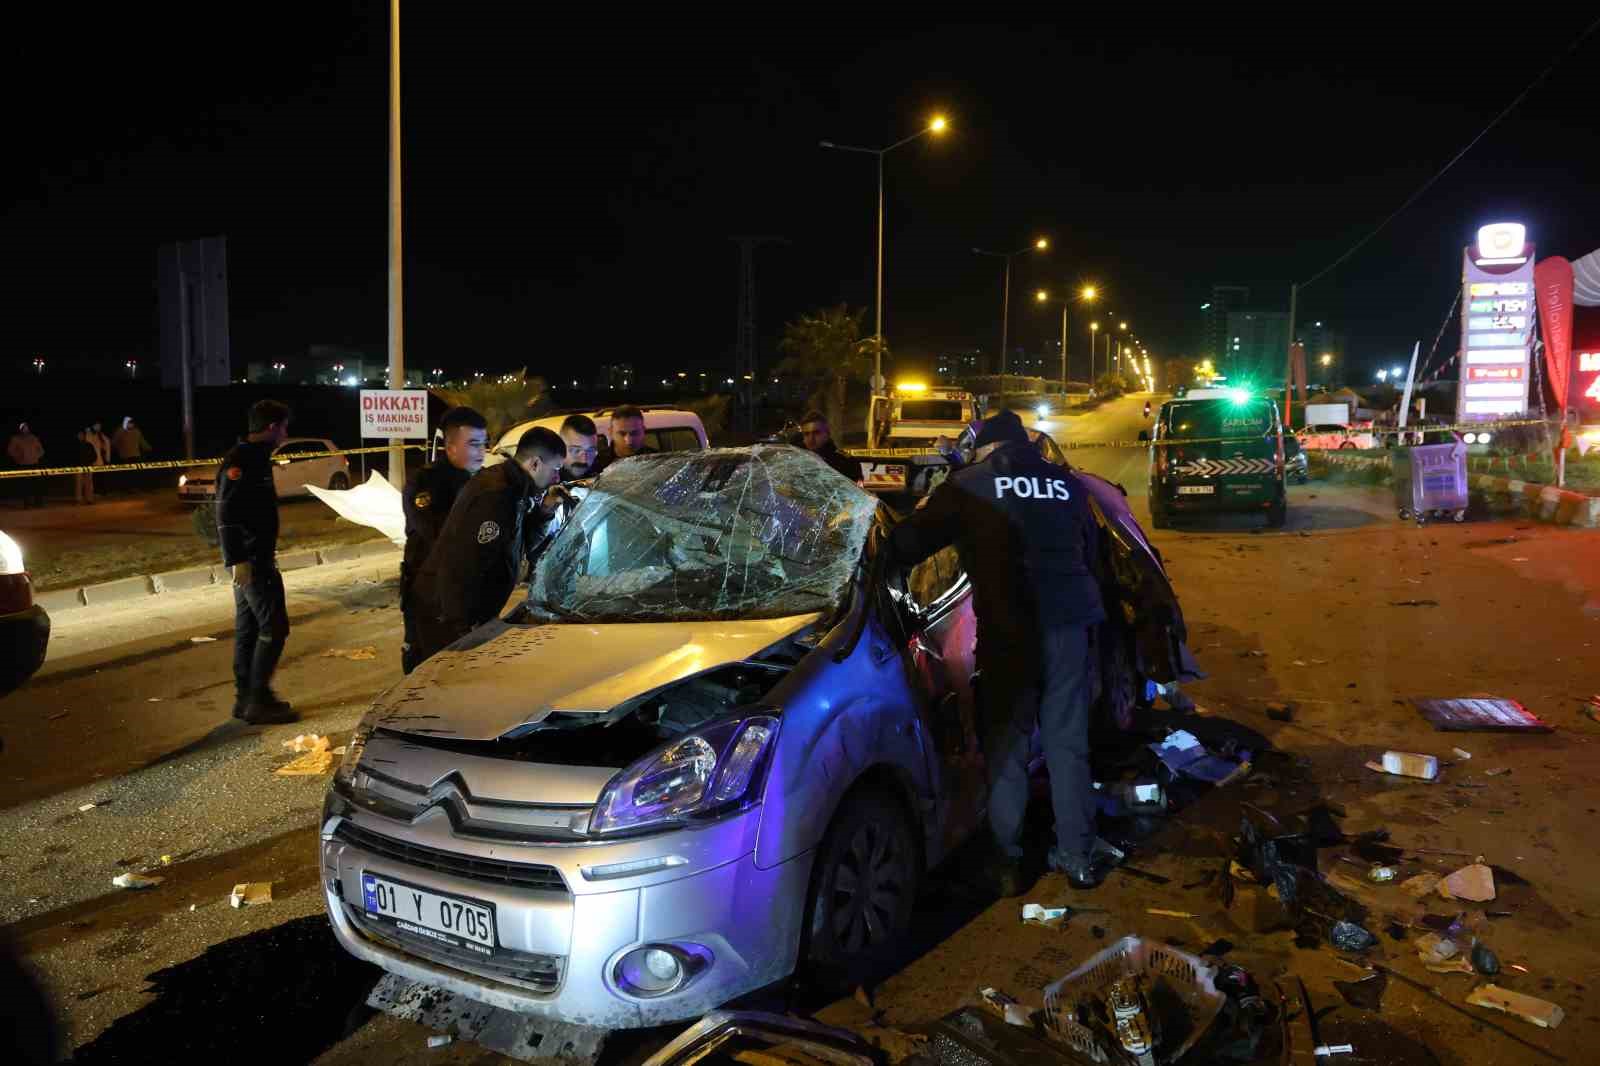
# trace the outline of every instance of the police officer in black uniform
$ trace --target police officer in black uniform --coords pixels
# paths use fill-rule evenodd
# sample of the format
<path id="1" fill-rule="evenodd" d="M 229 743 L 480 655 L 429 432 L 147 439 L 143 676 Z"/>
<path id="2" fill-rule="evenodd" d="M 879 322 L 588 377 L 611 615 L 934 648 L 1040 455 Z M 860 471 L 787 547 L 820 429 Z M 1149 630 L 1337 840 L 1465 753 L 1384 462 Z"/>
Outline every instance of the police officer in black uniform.
<path id="1" fill-rule="evenodd" d="M 406 539 L 400 574 L 400 603 L 404 626 L 402 653 L 402 671 L 408 675 L 416 665 L 415 649 L 418 645 L 417 614 L 412 592 L 418 574 L 439 535 L 458 493 L 482 466 L 487 442 L 487 423 L 483 416 L 472 408 L 463 406 L 448 411 L 438 423 L 444 446 L 434 462 L 412 473 L 402 492 Z"/>
<path id="2" fill-rule="evenodd" d="M 290 409 L 280 402 L 264 399 L 252 406 L 248 419 L 248 436 L 227 453 L 219 467 L 216 498 L 216 514 L 223 564 L 230 569 L 236 610 L 234 662 L 236 693 L 233 715 L 251 724 L 289 723 L 298 719 L 290 705 L 275 694 L 270 684 L 290 629 L 282 578 L 276 566 L 276 544 L 280 525 L 270 455 L 286 439 Z"/>
<path id="3" fill-rule="evenodd" d="M 566 494 L 558 482 L 567 450 L 561 437 L 546 427 L 534 427 L 521 436 L 514 458 L 474 476 L 461 491 L 412 589 L 418 617 L 419 645 L 415 662 L 420 663 L 479 625 L 497 616 L 515 585 L 521 564 L 539 543 L 550 518 Z"/>
<path id="4" fill-rule="evenodd" d="M 849 480 L 859 483 L 863 480 L 863 469 L 860 461 L 841 452 L 831 437 L 831 427 L 827 418 L 822 412 L 814 410 L 805 414 L 801 421 L 802 440 L 805 448 Z"/>
<path id="5" fill-rule="evenodd" d="M 976 438 L 976 461 L 951 474 L 890 536 L 891 557 L 909 567 L 953 542 L 971 579 L 977 627 L 978 698 L 990 790 L 988 816 L 997 856 L 990 874 L 1002 895 L 1020 893 L 1020 839 L 1028 795 L 1027 763 L 1031 733 L 1038 724 L 1050 775 L 1057 841 L 1048 862 L 1078 888 L 1096 887 L 1108 872 L 1095 837 L 1095 807 L 1089 761 L 1090 630 L 1105 617 L 1096 577 L 1101 537 L 1086 491 L 1073 473 L 1050 463 L 1036 451 L 1015 412 L 1004 412 L 984 421 Z"/>

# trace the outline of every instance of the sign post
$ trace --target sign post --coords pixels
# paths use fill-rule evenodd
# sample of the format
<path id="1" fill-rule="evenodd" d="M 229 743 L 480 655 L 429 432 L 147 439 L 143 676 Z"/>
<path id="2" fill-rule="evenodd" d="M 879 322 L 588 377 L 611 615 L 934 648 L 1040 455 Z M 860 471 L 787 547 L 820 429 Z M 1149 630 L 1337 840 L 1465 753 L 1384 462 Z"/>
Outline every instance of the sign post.
<path id="1" fill-rule="evenodd" d="M 360 394 L 360 438 L 363 447 L 369 438 L 390 440 L 391 467 L 395 466 L 394 456 L 402 441 L 410 439 L 427 440 L 429 434 L 428 419 L 428 391 L 424 389 L 361 389 Z M 399 467 L 403 475 L 403 458 Z M 391 469 L 391 484 L 395 472 Z"/>
<path id="2" fill-rule="evenodd" d="M 1529 368 L 1534 302 L 1534 248 L 1526 239 L 1526 228 L 1520 223 L 1498 223 L 1479 228 L 1476 242 L 1463 251 L 1462 347 L 1457 422 L 1490 421 L 1527 412 L 1529 404 Z"/>

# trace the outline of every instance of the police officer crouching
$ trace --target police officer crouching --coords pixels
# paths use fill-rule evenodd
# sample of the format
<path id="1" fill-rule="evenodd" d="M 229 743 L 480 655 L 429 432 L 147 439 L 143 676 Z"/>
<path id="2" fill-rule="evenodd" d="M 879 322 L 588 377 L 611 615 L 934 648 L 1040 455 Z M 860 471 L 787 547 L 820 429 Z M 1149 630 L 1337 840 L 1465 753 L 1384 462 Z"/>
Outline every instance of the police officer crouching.
<path id="1" fill-rule="evenodd" d="M 434 462 L 410 474 L 402 493 L 406 538 L 400 576 L 400 603 L 404 626 L 402 662 L 403 672 L 409 674 L 420 660 L 415 656 L 419 643 L 417 611 L 413 590 L 418 575 L 442 529 L 459 492 L 482 466 L 487 442 L 487 422 L 475 409 L 463 406 L 448 411 L 438 423 L 444 445 Z"/>
<path id="2" fill-rule="evenodd" d="M 1027 769 L 1031 733 L 1038 726 L 1049 771 L 1058 842 L 1047 861 L 1077 888 L 1095 888 L 1109 871 L 1096 849 L 1094 797 L 1089 759 L 1090 630 L 1105 617 L 1095 573 L 1101 535 L 1086 492 L 1074 474 L 1045 460 L 1034 447 L 1015 412 L 1003 412 L 984 421 L 976 437 L 975 461 L 946 477 L 919 509 L 892 530 L 889 547 L 895 561 L 909 567 L 953 543 L 972 582 L 977 631 L 978 701 L 989 785 L 988 819 L 996 854 L 988 875 L 1002 896 L 1021 892 L 1020 842 L 1029 791 Z"/>
<path id="3" fill-rule="evenodd" d="M 498 614 L 514 588 L 522 562 L 540 542 L 552 514 L 566 495 L 558 483 L 567 448 L 561 437 L 545 427 L 534 427 L 522 435 L 513 458 L 472 478 L 461 491 L 413 587 L 419 641 L 414 662 L 418 664 Z"/>

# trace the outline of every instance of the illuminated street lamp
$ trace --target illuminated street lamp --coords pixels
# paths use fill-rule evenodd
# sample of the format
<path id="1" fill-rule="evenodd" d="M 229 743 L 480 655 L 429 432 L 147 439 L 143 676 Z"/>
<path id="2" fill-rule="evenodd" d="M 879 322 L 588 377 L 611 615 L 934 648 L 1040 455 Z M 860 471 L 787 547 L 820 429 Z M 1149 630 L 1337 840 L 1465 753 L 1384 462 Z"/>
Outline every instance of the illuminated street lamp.
<path id="1" fill-rule="evenodd" d="M 874 348 L 875 366 L 873 388 L 878 391 L 883 387 L 882 368 L 883 332 L 884 194 L 883 161 L 887 154 L 926 135 L 940 135 L 947 131 L 949 125 L 946 116 L 935 114 L 927 125 L 897 142 L 882 148 L 873 148 L 845 145 L 826 140 L 819 142 L 822 148 L 874 155 L 877 161 L 878 192 L 877 233 L 877 252 Z"/>
<path id="2" fill-rule="evenodd" d="M 1060 342 L 1062 390 L 1066 392 L 1068 376 L 1068 315 L 1070 298 L 1063 298 L 1062 305 L 1061 340 Z M 1093 285 L 1085 285 L 1078 291 L 1078 301 L 1086 303 L 1091 302 L 1096 298 L 1097 290 Z M 1050 294 L 1045 290 L 1039 290 L 1036 294 L 1036 300 L 1041 303 L 1047 302 Z"/>
<path id="3" fill-rule="evenodd" d="M 1008 356 L 1009 294 L 1012 259 L 1017 255 L 1030 251 L 1043 252 L 1049 250 L 1049 240 L 1041 236 L 1029 244 L 1009 252 L 996 252 L 974 247 L 973 252 L 979 255 L 1003 259 L 1006 265 L 1003 292 L 1002 336 L 1000 354 L 1000 393 L 1004 395 Z"/>
<path id="4" fill-rule="evenodd" d="M 1376 375 L 1376 380 L 1380 382 L 1386 381 L 1389 375 L 1389 371 L 1380 369 Z"/>
<path id="5" fill-rule="evenodd" d="M 1320 356 L 1320 364 L 1324 367 L 1330 367 L 1333 362 L 1333 355 L 1330 353 L 1325 353 Z"/>

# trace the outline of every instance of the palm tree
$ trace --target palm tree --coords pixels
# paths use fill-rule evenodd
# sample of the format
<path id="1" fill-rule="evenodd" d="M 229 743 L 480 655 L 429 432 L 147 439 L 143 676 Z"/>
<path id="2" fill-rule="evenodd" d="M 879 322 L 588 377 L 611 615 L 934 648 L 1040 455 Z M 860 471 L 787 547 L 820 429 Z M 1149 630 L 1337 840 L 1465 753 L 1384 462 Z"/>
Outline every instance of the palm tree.
<path id="1" fill-rule="evenodd" d="M 798 376 L 813 384 L 810 403 L 824 411 L 837 434 L 844 424 L 848 382 L 866 380 L 874 363 L 874 337 L 862 335 L 862 321 L 866 309 L 852 312 L 845 304 L 803 315 L 787 324 L 778 348 L 785 356 L 776 369 L 781 374 Z"/>

